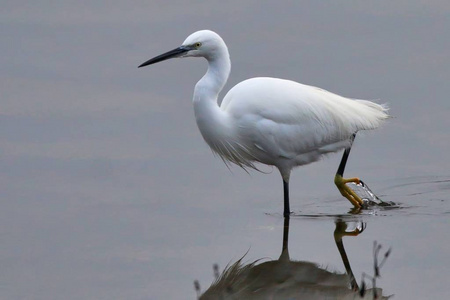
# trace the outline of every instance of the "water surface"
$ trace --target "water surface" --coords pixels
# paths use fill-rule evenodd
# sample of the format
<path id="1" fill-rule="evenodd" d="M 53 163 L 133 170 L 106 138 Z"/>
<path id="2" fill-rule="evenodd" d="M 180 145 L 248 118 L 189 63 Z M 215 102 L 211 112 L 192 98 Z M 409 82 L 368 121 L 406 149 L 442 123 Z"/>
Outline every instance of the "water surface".
<path id="1" fill-rule="evenodd" d="M 230 48 L 232 71 L 226 90 L 248 77 L 267 76 L 286 78 L 321 87 L 348 97 L 367 99 L 389 104 L 393 118 L 377 131 L 357 135 L 347 166 L 346 177 L 360 176 L 381 199 L 399 204 L 396 208 L 374 207 L 357 214 L 350 213 L 350 202 L 342 198 L 332 182 L 342 154 L 330 155 L 320 162 L 294 170 L 291 179 L 291 208 L 295 214 L 289 222 L 289 258 L 295 262 L 309 262 L 330 273 L 346 273 L 334 236 L 337 219 L 347 223 L 350 230 L 364 223 L 366 228 L 360 235 L 342 237 L 346 253 L 358 285 L 364 273 L 373 274 L 373 241 L 392 251 L 375 282 L 385 296 L 395 295 L 395 299 L 449 299 L 446 287 L 450 276 L 449 195 L 450 104 L 449 24 L 450 5 L 445 1 L 372 2 L 348 1 L 298 1 L 290 3 L 251 1 L 176 1 L 169 5 L 164 1 L 115 1 L 109 2 L 33 1 L 8 1 L 1 6 L 0 83 L 0 299 L 196 299 L 195 280 L 205 292 L 215 279 L 213 266 L 217 264 L 219 273 L 241 258 L 244 265 L 258 260 L 258 265 L 279 259 L 283 246 L 282 185 L 277 169 L 263 168 L 264 174 L 226 167 L 214 157 L 200 136 L 193 117 L 191 98 L 195 83 L 205 73 L 206 63 L 198 59 L 174 60 L 137 70 L 137 66 L 148 59 L 178 46 L 192 31 L 208 28 L 221 34 Z"/>

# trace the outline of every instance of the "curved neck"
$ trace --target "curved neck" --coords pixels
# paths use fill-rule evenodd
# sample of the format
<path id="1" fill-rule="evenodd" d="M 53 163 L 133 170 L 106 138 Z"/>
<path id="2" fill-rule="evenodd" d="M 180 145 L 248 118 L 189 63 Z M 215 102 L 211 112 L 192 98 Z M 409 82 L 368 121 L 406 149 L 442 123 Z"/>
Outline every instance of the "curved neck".
<path id="1" fill-rule="evenodd" d="M 225 112 L 221 110 L 218 104 L 218 95 L 224 86 L 230 73 L 231 65 L 228 51 L 224 43 L 222 47 L 218 47 L 212 54 L 205 57 L 208 62 L 208 69 L 206 73 L 198 82 L 195 87 L 193 100 L 195 117 L 199 129 L 206 142 L 211 146 L 226 135 L 228 131 L 229 122 L 226 121 L 227 116 Z"/>
<path id="2" fill-rule="evenodd" d="M 208 69 L 206 73 L 198 82 L 195 87 L 193 100 L 195 105 L 196 102 L 211 101 L 215 102 L 217 104 L 218 95 L 223 88 L 228 78 L 231 68 L 231 64 L 228 51 L 225 45 L 223 45 L 224 47 L 219 50 L 211 56 L 205 57 L 208 62 Z"/>

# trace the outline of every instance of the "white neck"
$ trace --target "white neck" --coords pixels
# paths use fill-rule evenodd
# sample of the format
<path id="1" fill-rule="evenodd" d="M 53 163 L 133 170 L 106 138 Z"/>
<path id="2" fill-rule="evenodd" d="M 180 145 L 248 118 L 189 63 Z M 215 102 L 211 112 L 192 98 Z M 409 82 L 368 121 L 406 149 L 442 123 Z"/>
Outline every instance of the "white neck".
<path id="1" fill-rule="evenodd" d="M 231 68 L 231 64 L 228 51 L 225 45 L 213 55 L 206 57 L 208 64 L 208 69 L 206 73 L 198 82 L 195 87 L 194 96 L 194 103 L 198 101 L 213 100 L 217 100 L 218 95 L 227 81 Z"/>
<path id="2" fill-rule="evenodd" d="M 227 133 L 227 128 L 229 124 L 225 119 L 227 118 L 226 113 L 219 108 L 218 101 L 218 95 L 224 86 L 228 78 L 231 68 L 231 64 L 228 51 L 224 43 L 223 46 L 216 50 L 212 55 L 205 57 L 208 62 L 208 69 L 206 73 L 198 82 L 195 87 L 193 100 L 195 117 L 199 129 L 207 143 L 212 147 L 223 135 Z"/>

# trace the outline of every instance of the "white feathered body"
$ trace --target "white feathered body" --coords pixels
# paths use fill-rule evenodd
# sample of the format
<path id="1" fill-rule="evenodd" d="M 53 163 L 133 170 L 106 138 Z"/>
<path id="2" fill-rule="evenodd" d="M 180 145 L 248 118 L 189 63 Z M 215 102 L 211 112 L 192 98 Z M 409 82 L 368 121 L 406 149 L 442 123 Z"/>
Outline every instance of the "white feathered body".
<path id="1" fill-rule="evenodd" d="M 293 167 L 310 163 L 318 160 L 324 154 L 337 151 L 349 146 L 350 137 L 359 130 L 367 130 L 377 128 L 383 120 L 388 117 L 386 107 L 369 101 L 349 99 L 316 87 L 301 84 L 293 81 L 274 78 L 261 77 L 249 79 L 238 84 L 230 90 L 223 100 L 220 106 L 222 122 L 207 124 L 208 128 L 198 124 L 204 138 L 211 148 L 225 160 L 232 162 L 242 167 L 255 168 L 254 162 L 277 166 L 283 174 L 283 170 L 290 171 Z"/>
<path id="2" fill-rule="evenodd" d="M 218 102 L 218 95 L 227 81 L 231 66 L 228 50 L 222 38 L 215 33 L 207 30 L 197 32 L 188 37 L 183 44 L 187 46 L 197 43 L 202 46 L 197 50 L 189 52 L 188 56 L 198 56 L 206 58 L 208 62 L 208 71 L 196 85 L 193 101 L 196 120 L 203 137 L 210 147 L 216 153 L 226 162 L 232 162 L 244 168 L 256 168 L 255 162 L 277 166 L 286 182 L 293 167 L 317 161 L 323 154 L 337 151 L 349 145 L 351 136 L 360 130 L 375 129 L 387 116 L 387 107 L 369 101 L 348 99 L 319 88 L 302 84 L 288 80 L 265 77 L 252 78 L 239 83 L 228 92 L 219 107 Z"/>

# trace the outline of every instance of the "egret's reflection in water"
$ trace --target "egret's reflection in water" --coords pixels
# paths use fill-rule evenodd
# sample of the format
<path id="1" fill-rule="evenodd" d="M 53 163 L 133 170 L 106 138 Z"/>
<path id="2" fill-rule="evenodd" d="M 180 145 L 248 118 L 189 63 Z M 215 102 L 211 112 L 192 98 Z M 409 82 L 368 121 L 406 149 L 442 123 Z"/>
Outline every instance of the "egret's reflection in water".
<path id="1" fill-rule="evenodd" d="M 320 267 L 317 263 L 302 261 L 294 261 L 290 259 L 288 246 L 289 226 L 289 217 L 284 220 L 282 251 L 278 260 L 268 261 L 260 263 L 260 259 L 247 265 L 242 263 L 242 258 L 231 265 L 227 266 L 221 274 L 216 275 L 216 280 L 203 294 L 199 295 L 199 299 L 330 299 L 388 299 L 389 297 L 383 296 L 380 288 L 366 289 L 359 286 L 352 271 L 342 240 L 343 236 L 356 236 L 364 230 L 366 224 L 362 224 L 353 231 L 347 231 L 347 223 L 337 219 L 334 234 L 335 241 L 347 273 L 336 273 Z M 200 294 L 199 285 L 196 281 L 196 290 Z"/>

